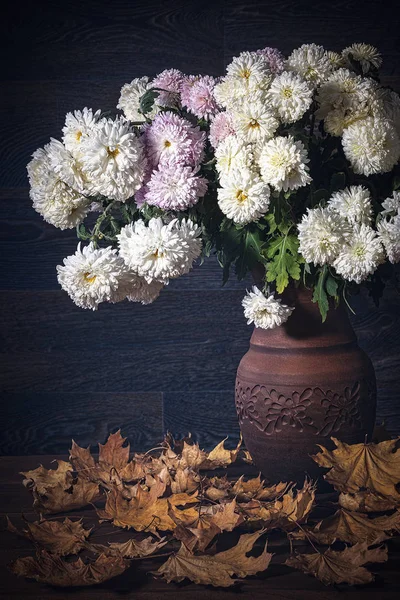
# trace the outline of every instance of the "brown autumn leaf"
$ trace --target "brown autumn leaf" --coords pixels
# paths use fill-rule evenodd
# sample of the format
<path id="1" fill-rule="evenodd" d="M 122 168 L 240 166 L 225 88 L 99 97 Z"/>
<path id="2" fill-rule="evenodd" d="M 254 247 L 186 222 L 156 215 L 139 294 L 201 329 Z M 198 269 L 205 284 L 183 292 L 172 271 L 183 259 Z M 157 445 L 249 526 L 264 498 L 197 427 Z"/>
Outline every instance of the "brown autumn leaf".
<path id="1" fill-rule="evenodd" d="M 64 461 L 57 461 L 57 469 L 47 469 L 40 465 L 37 469 L 21 473 L 25 477 L 23 484 L 30 489 L 34 499 L 33 507 L 37 512 L 45 514 L 51 514 L 68 511 L 83 507 L 95 501 L 99 496 L 99 489 L 97 484 L 85 480 L 78 477 L 77 479 L 73 477 L 73 468 L 71 464 Z"/>
<path id="2" fill-rule="evenodd" d="M 86 563 L 79 559 L 73 562 L 67 562 L 60 557 L 53 555 L 45 550 L 38 552 L 36 558 L 30 557 L 20 558 L 13 562 L 9 568 L 15 575 L 28 578 L 54 586 L 63 587 L 86 586 L 98 584 L 121 574 L 130 566 L 130 562 L 119 556 L 112 556 L 100 554 L 94 562 Z"/>
<path id="3" fill-rule="evenodd" d="M 294 529 L 298 523 L 304 523 L 307 519 L 312 509 L 315 499 L 315 487 L 311 481 L 305 480 L 303 487 L 300 491 L 292 487 L 274 502 L 266 503 L 255 500 L 239 505 L 247 517 L 247 521 L 256 526 L 260 525 L 269 529 L 278 528 L 289 530 Z"/>
<path id="4" fill-rule="evenodd" d="M 306 533 L 319 543 L 329 545 L 338 540 L 352 544 L 362 541 L 366 541 L 370 545 L 377 544 L 390 537 L 394 533 L 400 531 L 400 510 L 389 516 L 381 516 L 374 518 L 370 518 L 366 515 L 361 513 L 352 512 L 342 508 L 338 510 L 335 514 L 322 520 L 311 530 Z"/>
<path id="5" fill-rule="evenodd" d="M 110 434 L 105 444 L 99 444 L 99 455 L 97 463 L 90 451 L 90 447 L 86 448 L 81 448 L 73 439 L 70 451 L 70 459 L 75 469 L 82 478 L 92 482 L 104 484 L 106 487 L 110 484 L 117 483 L 135 481 L 142 479 L 146 473 L 145 462 L 135 457 L 129 462 L 130 444 L 125 445 L 126 439 L 121 436 L 120 429 L 116 433 Z"/>
<path id="6" fill-rule="evenodd" d="M 227 438 L 223 440 L 212 450 L 208 454 L 206 458 L 203 462 L 199 467 L 200 470 L 211 470 L 222 467 L 226 467 L 235 462 L 240 450 L 242 443 L 242 437 L 241 435 L 236 448 L 233 450 L 229 450 L 224 447 L 224 443 Z"/>
<path id="7" fill-rule="evenodd" d="M 248 464 L 254 464 L 253 460 L 249 451 L 245 449 L 242 449 L 242 460 Z"/>
<path id="8" fill-rule="evenodd" d="M 374 512 L 386 512 L 400 507 L 400 495 L 398 500 L 382 497 L 381 495 L 373 493 L 367 490 L 352 494 L 350 493 L 343 493 L 339 494 L 338 502 L 340 506 L 348 510 L 367 513 Z"/>
<path id="9" fill-rule="evenodd" d="M 288 488 L 289 484 L 281 482 L 268 487 L 265 486 L 260 474 L 256 477 L 245 481 L 243 474 L 234 484 L 230 493 L 237 497 L 238 501 L 249 501 L 252 499 L 263 501 L 271 501 L 282 495 Z"/>
<path id="10" fill-rule="evenodd" d="M 145 557 L 154 553 L 168 543 L 168 540 L 164 537 L 156 541 L 150 536 L 140 540 L 132 538 L 125 542 L 121 543 L 110 543 L 106 551 L 107 554 L 119 555 L 125 558 Z"/>
<path id="11" fill-rule="evenodd" d="M 200 482 L 200 476 L 191 469 L 189 468 L 183 468 L 179 467 L 176 471 L 174 475 L 170 478 L 170 482 L 171 490 L 173 494 L 178 493 L 190 493 L 194 491 L 199 488 Z M 162 474 L 158 475 L 162 478 Z"/>
<path id="12" fill-rule="evenodd" d="M 63 522 L 58 521 L 26 522 L 27 528 L 19 532 L 7 517 L 7 529 L 12 532 L 28 538 L 33 542 L 40 545 L 53 554 L 64 556 L 80 552 L 85 546 L 86 541 L 91 532 L 83 527 L 82 523 L 82 519 L 75 521 L 65 518 Z"/>
<path id="13" fill-rule="evenodd" d="M 179 494 L 174 494 L 167 498 L 161 498 L 160 490 L 154 486 L 147 491 L 138 485 L 136 496 L 130 499 L 125 498 L 121 492 L 117 487 L 112 488 L 106 495 L 106 503 L 103 510 L 98 510 L 98 516 L 103 520 L 111 520 L 114 525 L 124 528 L 132 528 L 138 531 L 145 531 L 154 532 L 158 530 L 162 531 L 173 530 L 176 526 L 175 522 L 171 519 L 168 513 L 169 506 L 182 506 L 197 503 L 197 494 L 189 495 L 185 493 Z M 190 507 L 180 511 L 183 515 L 188 514 L 192 519 L 197 514 L 196 510 Z"/>
<path id="14" fill-rule="evenodd" d="M 232 501 L 221 505 L 203 506 L 193 512 L 197 513 L 194 519 L 187 517 L 182 517 L 182 511 L 177 511 L 176 507 L 170 506 L 169 515 L 178 527 L 174 531 L 174 537 L 183 542 L 190 551 L 197 549 L 203 552 L 215 536 L 225 531 L 231 531 L 242 523 L 244 519 L 242 515 L 236 512 L 236 499 Z"/>
<path id="15" fill-rule="evenodd" d="M 237 545 L 226 551 L 217 553 L 213 555 L 194 555 L 182 544 L 178 552 L 170 557 L 153 575 L 162 577 L 168 582 L 174 581 L 179 582 L 187 578 L 193 582 L 199 584 L 227 587 L 234 584 L 236 580 L 231 576 L 245 577 L 267 569 L 271 560 L 272 554 L 267 553 L 265 546 L 261 555 L 257 557 L 248 557 L 247 553 L 251 551 L 256 541 L 264 534 L 264 530 L 253 533 L 241 535 Z"/>
<path id="16" fill-rule="evenodd" d="M 302 571 L 306 573 L 314 576 L 326 585 L 345 583 L 352 585 L 366 584 L 374 580 L 374 575 L 363 566 L 367 563 L 385 562 L 387 559 L 387 548 L 383 547 L 369 549 L 367 542 L 360 542 L 353 546 L 345 548 L 343 551 L 334 551 L 330 548 L 323 553 L 301 554 L 296 554 L 289 557 L 285 562 L 286 565 Z"/>
<path id="17" fill-rule="evenodd" d="M 324 476 L 326 480 L 334 486 L 339 492 L 356 493 L 365 489 L 379 495 L 396 501 L 400 501 L 400 495 L 396 487 L 400 480 L 400 455 L 398 444 L 400 439 L 384 441 L 377 444 L 358 444 L 350 445 L 331 437 L 337 447 L 332 452 L 320 445 L 321 452 L 312 457 L 319 465 L 330 469 Z"/>

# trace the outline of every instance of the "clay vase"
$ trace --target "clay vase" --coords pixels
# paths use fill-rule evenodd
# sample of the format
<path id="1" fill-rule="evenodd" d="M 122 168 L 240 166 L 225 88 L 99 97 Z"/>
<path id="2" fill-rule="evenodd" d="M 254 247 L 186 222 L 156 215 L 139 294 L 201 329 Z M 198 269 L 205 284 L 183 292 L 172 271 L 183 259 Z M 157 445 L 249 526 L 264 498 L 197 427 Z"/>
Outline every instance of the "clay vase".
<path id="1" fill-rule="evenodd" d="M 369 358 L 359 347 L 344 304 L 329 311 L 326 321 L 322 323 L 318 307 L 312 300 L 311 292 L 303 287 L 291 287 L 284 291 L 283 302 L 296 308 L 285 324 L 272 330 L 254 329 L 249 349 L 239 364 L 236 382 L 236 408 L 245 444 L 257 467 L 269 482 L 294 481 L 302 483 L 306 475 L 322 481 L 322 470 L 310 457 L 318 451 L 317 443 L 332 449 L 331 435 L 349 444 L 358 443 L 371 438 L 375 420 L 376 400 L 376 383 L 374 369 Z"/>

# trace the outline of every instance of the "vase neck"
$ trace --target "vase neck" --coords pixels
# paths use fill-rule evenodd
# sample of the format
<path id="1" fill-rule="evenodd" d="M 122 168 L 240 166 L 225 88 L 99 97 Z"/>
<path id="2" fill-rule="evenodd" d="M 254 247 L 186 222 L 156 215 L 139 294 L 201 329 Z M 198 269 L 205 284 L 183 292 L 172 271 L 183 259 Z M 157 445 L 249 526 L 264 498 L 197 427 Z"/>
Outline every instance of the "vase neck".
<path id="1" fill-rule="evenodd" d="M 312 291 L 301 285 L 297 287 L 290 285 L 284 291 L 281 296 L 282 302 L 295 309 L 286 323 L 272 330 L 255 329 L 251 341 L 252 345 L 263 345 L 267 344 L 271 347 L 285 347 L 289 344 L 294 347 L 321 347 L 352 343 L 356 341 L 355 334 L 350 322 L 344 302 L 340 302 L 338 307 L 334 307 L 334 302 L 330 300 L 330 306 L 325 323 L 322 320 L 318 305 L 312 301 Z"/>

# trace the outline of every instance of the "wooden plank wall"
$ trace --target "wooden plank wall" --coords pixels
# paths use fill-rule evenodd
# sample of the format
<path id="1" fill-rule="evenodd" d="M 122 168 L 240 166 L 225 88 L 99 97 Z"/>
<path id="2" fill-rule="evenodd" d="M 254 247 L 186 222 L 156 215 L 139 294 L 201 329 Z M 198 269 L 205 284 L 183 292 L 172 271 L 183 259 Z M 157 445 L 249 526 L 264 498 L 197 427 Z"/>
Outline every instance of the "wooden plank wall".
<path id="1" fill-rule="evenodd" d="M 2 261 L 0 297 L 2 385 L 0 453 L 5 454 L 65 453 L 72 436 L 82 445 L 104 440 L 109 431 L 121 426 L 137 450 L 155 446 L 167 429 L 181 435 L 190 429 L 206 448 L 228 434 L 234 440 L 238 433 L 233 401 L 235 369 L 248 344 L 251 328 L 247 327 L 239 304 L 248 281 L 239 284 L 232 280 L 221 290 L 221 272 L 213 258 L 189 275 L 170 284 L 156 304 L 146 307 L 126 303 L 103 307 L 96 313 L 80 310 L 58 288 L 54 267 L 77 246 L 74 232 L 61 232 L 43 222 L 30 206 L 25 166 L 32 151 L 60 133 L 66 111 L 85 106 L 107 110 L 116 106 L 120 87 L 135 76 L 152 75 L 170 66 L 186 72 L 220 75 L 232 56 L 243 50 L 276 45 L 286 52 L 310 40 L 338 50 L 354 41 L 366 41 L 379 47 L 385 56 L 385 80 L 400 90 L 400 56 L 398 30 L 390 2 L 339 0 L 330 3 L 317 0 L 135 0 L 93 1 L 71 0 L 61 3 L 51 1 L 15 3 L 2 23 L 1 56 L 6 57 L 1 76 L 0 113 L 0 238 Z M 357 314 L 353 319 L 362 346 L 369 352 L 377 370 L 379 389 L 378 415 L 391 431 L 400 433 L 400 406 L 399 393 L 400 341 L 399 300 L 392 290 L 378 311 L 366 299 L 356 299 Z"/>

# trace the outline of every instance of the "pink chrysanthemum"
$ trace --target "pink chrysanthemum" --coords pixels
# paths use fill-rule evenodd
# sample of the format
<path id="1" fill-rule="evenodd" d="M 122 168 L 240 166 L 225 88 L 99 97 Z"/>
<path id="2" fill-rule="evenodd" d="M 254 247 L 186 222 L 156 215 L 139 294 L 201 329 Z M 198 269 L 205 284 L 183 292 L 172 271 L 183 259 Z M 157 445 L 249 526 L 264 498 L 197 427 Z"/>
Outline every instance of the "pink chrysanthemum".
<path id="1" fill-rule="evenodd" d="M 211 76 L 203 76 L 189 83 L 185 86 L 183 86 L 183 94 L 181 93 L 182 104 L 191 112 L 196 116 L 207 120 L 211 119 L 218 111 L 219 107 L 214 96 L 214 88 L 217 81 Z"/>
<path id="2" fill-rule="evenodd" d="M 207 181 L 202 177 L 196 175 L 192 168 L 174 163 L 170 163 L 162 166 L 157 170 L 153 171 L 152 177 L 148 183 L 148 191 L 145 197 L 146 202 L 151 205 L 155 205 L 165 210 L 184 210 L 196 204 L 200 197 L 204 196 L 207 190 Z"/>
<path id="3" fill-rule="evenodd" d="M 276 48 L 267 47 L 263 49 L 257 50 L 257 54 L 265 57 L 268 63 L 270 69 L 273 73 L 278 74 L 282 73 L 284 71 L 285 59 L 282 53 Z"/>
<path id="4" fill-rule="evenodd" d="M 177 163 L 190 165 L 195 168 L 202 161 L 206 134 L 197 127 L 195 127 L 187 120 L 171 112 L 165 112 L 157 115 L 150 125 L 145 125 L 143 129 L 144 133 L 144 139 L 147 155 L 151 163 L 153 168 L 170 161 Z"/>
<path id="5" fill-rule="evenodd" d="M 234 134 L 235 130 L 233 124 L 233 120 L 231 114 L 227 112 L 221 112 L 216 114 L 210 125 L 209 138 L 211 145 L 215 148 L 225 139 L 230 135 Z"/>
<path id="6" fill-rule="evenodd" d="M 189 75 L 184 77 L 181 83 L 180 90 L 181 102 L 183 106 L 187 106 L 188 102 L 190 102 L 190 95 L 192 87 L 196 81 L 197 81 L 202 77 L 199 75 Z"/>
<path id="7" fill-rule="evenodd" d="M 176 69 L 169 69 L 163 71 L 155 77 L 152 83 L 152 87 L 160 88 L 165 91 L 160 91 L 156 100 L 156 104 L 167 107 L 172 107 L 179 104 L 180 96 L 180 87 L 184 77 L 183 73 Z"/>

